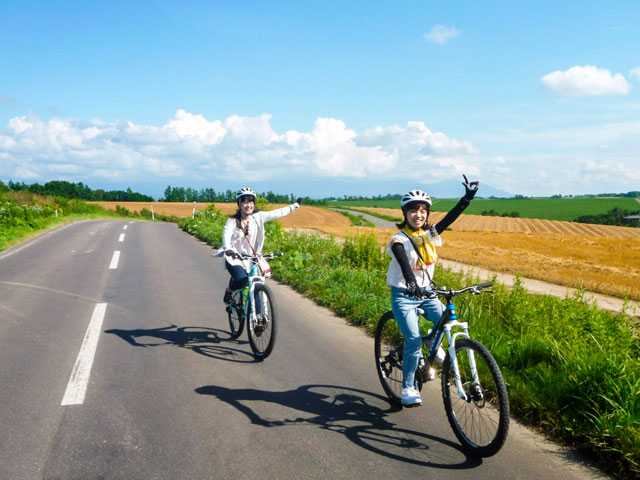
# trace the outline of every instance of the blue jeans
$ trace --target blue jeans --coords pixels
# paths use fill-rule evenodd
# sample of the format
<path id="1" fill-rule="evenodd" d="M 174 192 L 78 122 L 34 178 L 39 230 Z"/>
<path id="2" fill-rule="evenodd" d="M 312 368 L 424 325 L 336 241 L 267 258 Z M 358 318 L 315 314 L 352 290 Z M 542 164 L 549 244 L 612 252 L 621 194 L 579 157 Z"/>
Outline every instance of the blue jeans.
<path id="1" fill-rule="evenodd" d="M 238 265 L 232 265 L 228 262 L 225 261 L 225 266 L 228 271 L 231 275 L 229 283 L 229 288 L 234 291 L 246 287 L 249 283 L 248 274 L 242 266 Z M 262 313 L 262 308 L 261 301 L 259 295 L 256 295 L 255 300 L 255 304 L 256 312 L 258 315 Z"/>
<path id="2" fill-rule="evenodd" d="M 419 326 L 417 308 L 420 307 L 425 311 L 425 315 L 429 321 L 433 322 L 434 326 L 438 324 L 441 318 L 445 308 L 439 299 L 426 299 L 418 300 L 408 296 L 403 293 L 403 289 L 392 286 L 391 295 L 391 301 L 392 311 L 402 333 L 404 338 L 403 373 L 403 381 L 402 388 L 414 387 L 415 378 L 415 374 L 422 351 L 422 333 Z"/>
<path id="3" fill-rule="evenodd" d="M 243 267 L 239 265 L 231 265 L 229 262 L 225 261 L 225 266 L 232 278 L 230 279 L 229 286 L 230 289 L 235 291 L 248 285 L 248 277 L 247 273 Z"/>

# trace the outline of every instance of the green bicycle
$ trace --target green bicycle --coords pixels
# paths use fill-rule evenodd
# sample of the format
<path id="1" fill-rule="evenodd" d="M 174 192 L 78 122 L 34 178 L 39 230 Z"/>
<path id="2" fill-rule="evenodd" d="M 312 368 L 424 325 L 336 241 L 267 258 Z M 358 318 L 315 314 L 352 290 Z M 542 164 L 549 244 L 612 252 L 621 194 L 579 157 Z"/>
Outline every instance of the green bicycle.
<path id="1" fill-rule="evenodd" d="M 250 345 L 256 357 L 263 359 L 270 355 L 274 347 L 277 334 L 277 311 L 273 294 L 264 281 L 271 275 L 266 261 L 282 255 L 282 253 L 268 253 L 253 255 L 236 255 L 245 262 L 249 283 L 246 287 L 233 291 L 231 303 L 226 307 L 232 339 L 238 338 L 242 333 L 246 322 L 247 325 L 247 333 Z"/>

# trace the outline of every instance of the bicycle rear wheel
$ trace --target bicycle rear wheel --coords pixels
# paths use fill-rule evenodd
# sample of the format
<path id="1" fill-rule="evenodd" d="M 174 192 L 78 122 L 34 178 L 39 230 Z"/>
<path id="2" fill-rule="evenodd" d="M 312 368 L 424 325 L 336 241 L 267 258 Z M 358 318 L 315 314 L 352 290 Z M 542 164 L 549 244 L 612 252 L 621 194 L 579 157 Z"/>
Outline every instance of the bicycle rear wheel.
<path id="1" fill-rule="evenodd" d="M 231 337 L 234 339 L 238 338 L 241 334 L 244 328 L 242 302 L 242 290 L 236 290 L 233 294 L 231 303 L 226 307 L 228 315 Z"/>
<path id="2" fill-rule="evenodd" d="M 254 297 L 256 300 L 256 321 L 248 320 L 248 332 L 249 342 L 255 356 L 259 358 L 265 358 L 271 354 L 275 343 L 277 332 L 277 316 L 275 303 L 270 289 L 265 284 L 257 283 L 254 287 Z"/>
<path id="3" fill-rule="evenodd" d="M 383 388 L 392 403 L 397 405 L 401 405 L 402 388 L 402 373 L 403 345 L 404 341 L 398 325 L 391 311 L 382 315 L 377 324 L 374 339 L 374 349 L 377 373 Z"/>
<path id="4" fill-rule="evenodd" d="M 509 425 L 509 406 L 507 390 L 499 368 L 491 353 L 481 344 L 474 339 L 464 338 L 456 341 L 456 358 L 462 386 L 467 399 L 461 398 L 455 383 L 455 376 L 449 352 L 443 363 L 441 377 L 444 406 L 450 424 L 456 436 L 466 450 L 472 454 L 483 457 L 495 455 L 502 447 L 507 437 Z M 470 363 L 471 355 L 475 360 L 476 368 L 478 373 L 479 383 L 474 381 Z"/>

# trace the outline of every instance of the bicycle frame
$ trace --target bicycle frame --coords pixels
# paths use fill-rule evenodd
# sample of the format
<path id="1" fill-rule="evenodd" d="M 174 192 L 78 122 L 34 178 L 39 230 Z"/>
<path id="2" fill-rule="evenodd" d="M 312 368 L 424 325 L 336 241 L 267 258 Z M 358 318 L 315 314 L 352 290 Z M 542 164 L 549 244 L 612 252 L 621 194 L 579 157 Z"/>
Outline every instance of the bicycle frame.
<path id="1" fill-rule="evenodd" d="M 259 269 L 256 261 L 250 260 L 250 267 L 248 272 L 248 286 L 237 290 L 243 291 L 248 287 L 248 291 L 246 297 L 243 293 L 243 302 L 242 319 L 245 320 L 248 318 L 255 323 L 256 319 L 255 298 L 255 284 L 260 283 L 264 284 L 265 280 Z M 251 308 L 248 312 L 249 303 Z M 249 302 L 246 301 L 248 296 Z"/>
<path id="2" fill-rule="evenodd" d="M 444 336 L 446 336 L 448 341 L 448 350 L 451 363 L 455 376 L 455 382 L 458 394 L 464 401 L 470 401 L 464 390 L 460 377 L 455 346 L 456 338 L 461 337 L 470 338 L 468 323 L 459 321 L 455 310 L 455 306 L 452 300 L 452 296 L 440 291 L 447 301 L 447 305 L 440 321 L 433 331 L 423 337 L 423 343 L 433 339 L 429 352 L 427 356 L 425 368 L 431 368 L 435 362 L 438 349 L 441 345 Z M 474 385 L 479 385 L 480 383 L 473 351 L 468 351 L 469 364 L 471 371 Z M 423 309 L 417 309 L 420 315 L 424 314 Z M 461 330 L 454 331 L 457 328 Z"/>

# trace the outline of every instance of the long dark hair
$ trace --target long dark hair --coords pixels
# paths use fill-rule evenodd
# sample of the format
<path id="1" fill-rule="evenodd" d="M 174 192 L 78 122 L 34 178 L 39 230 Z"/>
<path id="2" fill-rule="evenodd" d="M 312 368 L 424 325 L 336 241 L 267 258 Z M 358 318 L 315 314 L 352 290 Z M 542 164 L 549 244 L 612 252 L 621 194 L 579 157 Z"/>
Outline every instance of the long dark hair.
<path id="1" fill-rule="evenodd" d="M 238 229 L 242 229 L 242 225 L 241 223 L 242 217 L 242 213 L 239 207 L 236 212 L 234 214 L 230 215 L 229 214 L 229 218 L 234 218 L 236 222 L 236 225 Z M 256 213 L 260 211 L 261 210 L 254 209 L 255 210 L 251 214 Z"/>

